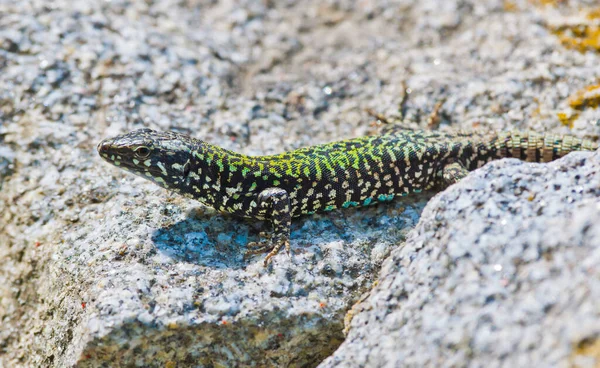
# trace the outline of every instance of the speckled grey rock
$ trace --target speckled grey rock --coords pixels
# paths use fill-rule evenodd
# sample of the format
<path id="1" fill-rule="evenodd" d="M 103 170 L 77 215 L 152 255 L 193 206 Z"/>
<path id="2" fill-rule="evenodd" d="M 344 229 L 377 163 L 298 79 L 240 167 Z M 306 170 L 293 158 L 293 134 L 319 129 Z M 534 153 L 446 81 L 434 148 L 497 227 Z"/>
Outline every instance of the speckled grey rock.
<path id="1" fill-rule="evenodd" d="M 598 351 L 600 331 L 600 184 L 600 151 L 595 153 L 575 153 L 548 165 L 524 163 L 514 160 L 504 160 L 490 164 L 431 200 L 423 212 L 418 226 L 410 235 L 404 247 L 394 250 L 382 267 L 377 285 L 364 301 L 354 306 L 348 336 L 339 349 L 319 367 L 421 367 L 425 366 L 484 367 L 551 367 L 565 366 L 596 367 L 600 362 Z"/>
<path id="2" fill-rule="evenodd" d="M 14 168 L 15 154 L 10 148 L 6 147 L 0 147 L 0 189 L 2 188 L 2 184 L 5 179 L 12 174 Z"/>
<path id="3" fill-rule="evenodd" d="M 241 97 L 244 67 L 251 54 L 250 45 L 267 33 L 261 20 L 269 10 L 252 1 L 245 4 L 223 3 L 205 9 L 202 4 L 174 6 L 172 2 L 55 2 L 31 1 L 0 3 L 2 122 L 0 128 L 3 188 L 0 197 L 0 319 L 0 365 L 5 366 L 204 366 L 315 366 L 341 344 L 344 312 L 370 285 L 379 265 L 417 220 L 426 198 L 366 210 L 300 219 L 293 224 L 293 258 L 281 253 L 267 270 L 262 267 L 262 256 L 243 260 L 246 242 L 257 240 L 260 224 L 234 219 L 168 193 L 102 163 L 94 149 L 101 138 L 144 126 L 184 131 L 217 144 L 248 153 L 269 153 L 321 141 L 361 134 L 348 125 L 323 130 L 314 110 L 326 114 L 328 95 L 315 77 L 307 88 L 306 108 L 297 103 L 290 112 L 287 94 L 295 92 L 285 85 L 257 99 Z M 307 111 L 309 119 L 303 121 L 313 132 L 295 129 L 293 122 Z M 368 121 L 356 121 L 360 131 L 369 129 Z M 206 17 L 207 21 L 199 28 L 197 21 Z"/>
<path id="4" fill-rule="evenodd" d="M 393 115 L 405 82 L 411 93 L 403 112 L 415 126 L 426 127 L 426 116 L 440 97 L 447 97 L 441 113 L 442 127 L 507 129 L 518 128 L 597 137 L 600 112 L 591 104 L 582 104 L 570 129 L 562 124 L 556 113 L 575 114 L 568 98 L 600 77 L 599 54 L 565 49 L 549 26 L 586 21 L 578 8 L 593 5 L 593 1 L 569 1 L 570 8 L 537 7 L 528 0 L 509 2 L 502 0 L 399 0 L 394 2 L 308 1 L 301 2 L 128 0 L 95 1 L 71 0 L 9 0 L 0 2 L 0 332 L 0 366 L 198 365 L 207 367 L 244 365 L 315 366 L 341 343 L 344 313 L 374 281 L 383 258 L 404 242 L 406 232 L 415 225 L 427 196 L 387 206 L 308 217 L 294 222 L 292 238 L 293 258 L 280 254 L 271 269 L 260 268 L 261 257 L 242 260 L 247 241 L 256 240 L 260 225 L 216 214 L 196 203 L 182 199 L 101 162 L 94 149 L 100 139 L 138 128 L 174 129 L 245 154 L 268 154 L 318 143 L 357 136 L 373 131 L 364 107 Z"/>

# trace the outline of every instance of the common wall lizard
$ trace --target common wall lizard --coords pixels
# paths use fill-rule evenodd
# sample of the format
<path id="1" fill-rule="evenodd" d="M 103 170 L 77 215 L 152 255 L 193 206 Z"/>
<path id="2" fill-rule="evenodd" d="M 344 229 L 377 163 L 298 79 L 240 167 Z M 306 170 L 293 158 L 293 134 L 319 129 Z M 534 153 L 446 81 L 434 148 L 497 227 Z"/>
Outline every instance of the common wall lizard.
<path id="1" fill-rule="evenodd" d="M 264 266 L 283 246 L 290 250 L 289 241 L 291 218 L 305 214 L 342 208 L 364 206 L 389 201 L 394 198 L 457 182 L 473 170 L 494 159 L 513 157 L 532 162 L 547 162 L 563 156 L 572 151 L 598 149 L 598 143 L 569 136 L 546 135 L 516 132 L 493 133 L 469 132 L 450 134 L 432 131 L 403 130 L 400 125 L 389 125 L 379 134 L 303 148 L 280 154 L 265 156 L 249 156 L 233 152 L 194 138 L 174 132 L 161 132 L 144 129 L 103 140 L 97 147 L 102 158 L 114 165 L 150 180 L 163 187 L 199 201 L 218 210 L 248 218 L 269 221 L 273 227 L 272 236 L 261 236 L 261 242 L 248 244 L 248 254 L 270 251 L 264 261 Z"/>

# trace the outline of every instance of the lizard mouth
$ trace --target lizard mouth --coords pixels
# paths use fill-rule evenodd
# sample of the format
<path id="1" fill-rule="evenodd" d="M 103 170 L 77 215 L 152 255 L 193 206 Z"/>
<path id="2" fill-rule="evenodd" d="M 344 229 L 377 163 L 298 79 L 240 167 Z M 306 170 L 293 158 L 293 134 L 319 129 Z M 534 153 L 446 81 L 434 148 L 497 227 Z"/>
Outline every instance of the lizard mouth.
<path id="1" fill-rule="evenodd" d="M 136 173 L 141 170 L 136 163 L 137 160 L 133 160 L 131 156 L 132 156 L 128 150 L 122 148 L 117 145 L 115 138 L 108 138 L 101 141 L 97 146 L 97 150 L 101 158 L 111 164 L 132 172 Z"/>
<path id="2" fill-rule="evenodd" d="M 112 145 L 114 141 L 112 138 L 108 138 L 103 140 L 98 144 L 97 149 L 98 153 L 103 157 L 107 157 L 108 156 L 110 152 L 110 148 Z"/>

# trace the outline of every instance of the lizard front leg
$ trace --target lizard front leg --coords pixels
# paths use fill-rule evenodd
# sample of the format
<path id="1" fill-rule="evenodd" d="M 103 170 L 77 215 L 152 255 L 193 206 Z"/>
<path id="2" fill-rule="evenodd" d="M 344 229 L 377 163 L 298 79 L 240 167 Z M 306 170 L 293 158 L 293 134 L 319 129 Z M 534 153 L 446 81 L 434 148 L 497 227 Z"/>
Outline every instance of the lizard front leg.
<path id="1" fill-rule="evenodd" d="M 248 248 L 254 248 L 247 251 L 245 255 L 260 253 L 270 251 L 264 260 L 264 267 L 268 265 L 270 259 L 279 252 L 284 245 L 288 252 L 291 252 L 289 241 L 291 221 L 291 212 L 289 196 L 286 190 L 279 188 L 268 188 L 259 193 L 257 202 L 259 210 L 271 224 L 273 228 L 273 234 L 266 239 L 262 240 L 258 243 L 252 242 L 248 244 Z"/>

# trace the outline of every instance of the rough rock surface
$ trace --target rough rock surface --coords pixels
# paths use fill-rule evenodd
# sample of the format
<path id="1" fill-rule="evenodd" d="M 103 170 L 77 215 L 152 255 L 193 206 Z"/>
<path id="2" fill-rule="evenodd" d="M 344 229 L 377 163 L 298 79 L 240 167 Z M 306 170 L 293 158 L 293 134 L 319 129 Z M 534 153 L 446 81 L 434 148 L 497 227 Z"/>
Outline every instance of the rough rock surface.
<path id="1" fill-rule="evenodd" d="M 246 154 L 269 154 L 317 143 L 358 136 L 372 131 L 365 107 L 393 115 L 405 85 L 411 93 L 403 112 L 415 126 L 427 126 L 426 116 L 441 97 L 447 98 L 440 115 L 442 128 L 529 129 L 593 137 L 599 134 L 598 89 L 590 84 L 600 76 L 599 53 L 585 36 L 596 28 L 592 1 L 571 1 L 566 5 L 538 5 L 552 1 L 458 0 L 401 0 L 390 2 L 309 0 L 299 2 L 131 0 L 83 1 L 6 0 L 0 2 L 0 316 L 0 365 L 9 366 L 193 365 L 202 366 L 269 365 L 314 367 L 341 344 L 344 314 L 371 285 L 385 256 L 402 244 L 409 229 L 415 226 L 427 196 L 386 206 L 307 217 L 294 222 L 292 238 L 293 258 L 280 254 L 271 269 L 262 269 L 260 257 L 242 260 L 246 242 L 256 240 L 259 225 L 216 214 L 197 203 L 187 201 L 101 162 L 94 148 L 101 138 L 139 128 L 174 129 Z"/>
<path id="2" fill-rule="evenodd" d="M 600 225 L 600 151 L 595 153 L 575 153 L 548 165 L 524 163 L 516 160 L 505 160 L 492 163 L 432 199 L 425 208 L 418 226 L 410 235 L 404 247 L 396 249 L 384 263 L 377 284 L 366 299 L 353 307 L 349 334 L 340 348 L 319 367 L 385 367 L 462 366 L 487 367 L 502 366 L 519 367 L 564 366 L 597 367 L 600 362 Z"/>

